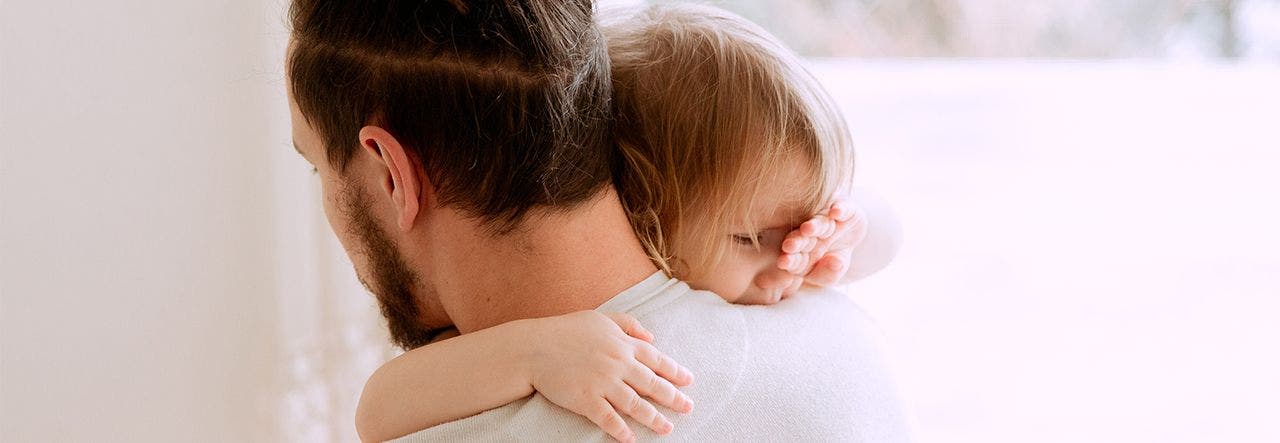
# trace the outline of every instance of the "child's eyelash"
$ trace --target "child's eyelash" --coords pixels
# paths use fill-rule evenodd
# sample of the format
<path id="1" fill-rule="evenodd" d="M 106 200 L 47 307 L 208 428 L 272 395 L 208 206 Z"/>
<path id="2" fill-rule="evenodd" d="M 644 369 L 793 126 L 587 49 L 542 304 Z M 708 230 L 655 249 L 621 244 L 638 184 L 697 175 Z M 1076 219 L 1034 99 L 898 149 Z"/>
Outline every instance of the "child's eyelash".
<path id="1" fill-rule="evenodd" d="M 745 234 L 734 234 L 732 236 L 735 242 L 741 245 L 748 246 L 755 246 L 752 236 Z"/>

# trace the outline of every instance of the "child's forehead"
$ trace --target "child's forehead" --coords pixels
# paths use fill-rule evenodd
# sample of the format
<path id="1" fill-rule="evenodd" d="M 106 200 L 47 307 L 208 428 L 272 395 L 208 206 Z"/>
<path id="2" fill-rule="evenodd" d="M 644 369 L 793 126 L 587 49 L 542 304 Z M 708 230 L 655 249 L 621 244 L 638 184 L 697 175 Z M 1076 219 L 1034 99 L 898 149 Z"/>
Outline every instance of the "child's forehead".
<path id="1" fill-rule="evenodd" d="M 813 215 L 805 203 L 799 199 L 791 200 L 777 200 L 769 201 L 766 197 L 755 201 L 745 219 L 745 223 L 758 230 L 777 229 L 794 229 Z"/>
<path id="2" fill-rule="evenodd" d="M 798 226 L 813 215 L 826 197 L 822 171 L 817 172 L 815 162 L 796 150 L 778 152 L 764 158 L 748 158 L 710 188 L 718 190 L 708 193 L 700 202 L 710 208 L 711 219 L 723 226 L 716 229 L 728 228 L 740 233 L 745 231 Z"/>
<path id="3" fill-rule="evenodd" d="M 754 227 L 764 229 L 797 226 L 814 215 L 815 183 L 811 180 L 810 171 L 806 170 L 807 163 L 800 159 L 791 159 L 767 175 L 763 182 L 758 182 L 758 187 L 754 189 L 754 195 L 742 195 L 746 211 L 740 213 L 743 219 Z"/>

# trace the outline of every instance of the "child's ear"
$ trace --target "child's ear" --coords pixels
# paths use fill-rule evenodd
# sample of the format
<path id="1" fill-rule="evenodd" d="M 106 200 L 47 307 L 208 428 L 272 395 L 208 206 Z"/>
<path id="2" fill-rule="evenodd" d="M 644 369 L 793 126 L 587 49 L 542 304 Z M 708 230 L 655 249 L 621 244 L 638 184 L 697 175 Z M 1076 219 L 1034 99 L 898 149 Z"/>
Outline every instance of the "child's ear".
<path id="1" fill-rule="evenodd" d="M 358 134 L 363 152 L 376 158 L 382 167 L 379 177 L 384 194 L 391 199 L 396 212 L 397 224 L 403 231 L 411 230 L 422 208 L 421 200 L 429 191 L 423 187 L 428 183 L 424 171 L 410 152 L 391 134 L 383 128 L 375 126 L 364 126 Z"/>

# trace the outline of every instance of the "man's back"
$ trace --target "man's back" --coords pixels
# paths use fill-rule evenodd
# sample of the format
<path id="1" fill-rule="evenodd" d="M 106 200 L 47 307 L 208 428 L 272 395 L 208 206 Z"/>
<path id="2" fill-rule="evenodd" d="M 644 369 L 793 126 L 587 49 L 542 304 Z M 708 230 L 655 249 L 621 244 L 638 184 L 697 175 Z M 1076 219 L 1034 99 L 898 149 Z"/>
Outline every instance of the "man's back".
<path id="1" fill-rule="evenodd" d="M 695 373 L 694 384 L 682 390 L 694 400 L 694 411 L 684 416 L 664 409 L 676 427 L 668 439 L 692 441 L 773 439 L 841 441 L 906 441 L 909 435 L 902 407 L 883 361 L 877 335 L 868 318 L 846 296 L 834 291 L 805 292 L 773 306 L 730 305 L 710 292 L 690 290 L 685 283 L 656 274 L 600 306 L 599 311 L 622 311 L 633 315 L 655 335 L 655 346 Z M 538 394 L 471 417 L 406 436 L 402 441 L 471 439 L 492 440 L 605 441 L 609 438 L 589 421 L 553 404 Z M 627 421 L 641 440 L 657 437 L 639 424 Z"/>

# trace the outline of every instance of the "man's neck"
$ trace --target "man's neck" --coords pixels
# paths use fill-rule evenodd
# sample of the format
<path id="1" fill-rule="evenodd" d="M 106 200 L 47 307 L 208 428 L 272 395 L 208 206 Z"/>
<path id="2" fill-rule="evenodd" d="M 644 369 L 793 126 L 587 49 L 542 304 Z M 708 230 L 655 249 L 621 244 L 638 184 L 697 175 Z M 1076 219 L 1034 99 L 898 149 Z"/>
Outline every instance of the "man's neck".
<path id="1" fill-rule="evenodd" d="M 466 234 L 448 237 L 438 249 L 442 255 L 435 257 L 433 268 L 443 272 L 431 278 L 444 309 L 461 333 L 467 333 L 518 319 L 550 316 L 595 308 L 658 270 L 647 256 L 632 230 L 614 190 L 610 187 L 596 198 L 571 211 L 560 213 L 531 214 L 517 232 L 495 238 L 478 231 L 471 220 L 455 220 L 470 227 L 456 225 Z"/>

